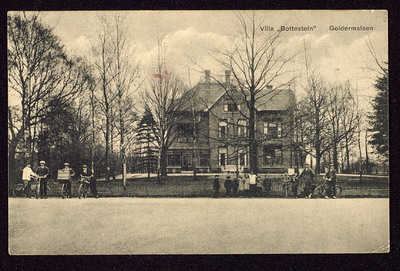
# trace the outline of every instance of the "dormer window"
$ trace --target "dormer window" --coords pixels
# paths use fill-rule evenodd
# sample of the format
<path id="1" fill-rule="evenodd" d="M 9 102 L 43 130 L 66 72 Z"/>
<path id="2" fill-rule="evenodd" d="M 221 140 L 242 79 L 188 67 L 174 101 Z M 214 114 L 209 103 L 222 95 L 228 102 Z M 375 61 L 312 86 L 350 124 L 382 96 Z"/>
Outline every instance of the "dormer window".
<path id="1" fill-rule="evenodd" d="M 224 112 L 236 112 L 240 110 L 241 110 L 241 105 L 236 103 L 231 99 L 225 99 L 224 104 Z"/>

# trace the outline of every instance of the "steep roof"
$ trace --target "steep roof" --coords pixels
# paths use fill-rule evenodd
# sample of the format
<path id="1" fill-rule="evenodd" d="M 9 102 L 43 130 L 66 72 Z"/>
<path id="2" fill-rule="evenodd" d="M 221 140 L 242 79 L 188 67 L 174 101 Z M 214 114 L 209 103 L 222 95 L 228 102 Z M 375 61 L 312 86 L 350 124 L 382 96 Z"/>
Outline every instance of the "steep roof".
<path id="1" fill-rule="evenodd" d="M 260 98 L 256 103 L 256 107 L 258 111 L 271 111 L 275 110 L 277 111 L 286 110 L 293 107 L 295 104 L 295 99 L 294 92 L 290 89 L 276 89 L 268 93 L 263 97 Z"/>
<path id="2" fill-rule="evenodd" d="M 199 83 L 194 87 L 190 90 L 190 91 L 193 96 L 193 101 L 187 101 L 191 103 L 195 102 L 194 103 L 195 109 L 197 111 L 206 111 L 214 105 L 225 92 L 225 88 L 218 83 L 210 83 L 210 88 L 208 89 L 206 88 L 206 84 L 204 83 Z"/>
<path id="3" fill-rule="evenodd" d="M 205 83 L 199 83 L 189 91 L 194 99 L 187 102 L 191 104 L 194 103 L 194 107 L 196 111 L 207 111 L 226 93 L 225 86 L 218 83 L 214 83 L 210 82 L 210 87 L 208 90 Z M 256 102 L 256 107 L 258 111 L 276 111 L 287 110 L 295 105 L 295 97 L 293 91 L 290 89 L 276 89 L 268 93 L 267 91 L 265 96 L 259 98 Z"/>

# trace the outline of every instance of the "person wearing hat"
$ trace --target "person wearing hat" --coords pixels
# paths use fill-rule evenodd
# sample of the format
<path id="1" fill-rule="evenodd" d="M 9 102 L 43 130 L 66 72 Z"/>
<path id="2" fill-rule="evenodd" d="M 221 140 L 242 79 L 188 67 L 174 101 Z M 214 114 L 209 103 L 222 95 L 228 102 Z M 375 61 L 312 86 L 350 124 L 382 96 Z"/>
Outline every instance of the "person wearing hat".
<path id="1" fill-rule="evenodd" d="M 47 178 L 49 174 L 49 169 L 46 165 L 45 167 L 45 161 L 41 160 L 43 161 L 40 161 L 40 165 L 37 169 L 36 172 L 40 180 L 39 185 L 40 189 L 40 198 L 43 199 L 43 198 L 45 199 L 48 197 L 47 192 Z"/>
<path id="2" fill-rule="evenodd" d="M 225 182 L 224 181 L 224 185 L 226 192 L 226 196 L 229 197 L 230 197 L 232 188 L 232 182 L 230 176 L 227 176 Z"/>
<path id="3" fill-rule="evenodd" d="M 214 196 L 214 198 L 218 198 L 219 196 L 220 183 L 219 182 L 218 175 L 215 175 L 215 178 L 213 182 Z"/>
<path id="4" fill-rule="evenodd" d="M 82 172 L 81 177 L 86 177 L 90 179 L 90 183 L 89 185 L 92 193 L 97 200 L 98 198 L 98 194 L 96 184 L 97 186 L 96 180 L 94 177 L 92 172 L 88 169 L 87 165 L 83 165 L 82 168 Z M 84 194 L 84 199 L 86 196 L 86 194 Z"/>
<path id="5" fill-rule="evenodd" d="M 327 186 L 326 194 L 325 198 L 336 198 L 336 171 L 334 168 L 334 164 L 330 164 L 330 167 L 328 172 L 326 173 L 325 178 L 326 178 L 328 187 Z"/>
<path id="6" fill-rule="evenodd" d="M 304 165 L 305 167 L 299 177 L 299 180 L 303 180 L 305 186 L 304 188 L 305 198 L 311 198 L 311 197 L 313 193 L 313 183 L 315 175 L 312 169 L 310 168 L 308 163 L 305 163 Z"/>
<path id="7" fill-rule="evenodd" d="M 73 169 L 69 167 L 69 163 L 64 163 L 64 167 L 63 171 L 68 173 L 68 180 L 63 180 L 59 181 L 63 188 L 62 193 L 63 193 L 62 198 L 64 199 L 65 197 L 70 198 L 72 198 L 72 195 L 71 186 L 73 179 L 72 179 L 75 174 L 74 170 Z"/>

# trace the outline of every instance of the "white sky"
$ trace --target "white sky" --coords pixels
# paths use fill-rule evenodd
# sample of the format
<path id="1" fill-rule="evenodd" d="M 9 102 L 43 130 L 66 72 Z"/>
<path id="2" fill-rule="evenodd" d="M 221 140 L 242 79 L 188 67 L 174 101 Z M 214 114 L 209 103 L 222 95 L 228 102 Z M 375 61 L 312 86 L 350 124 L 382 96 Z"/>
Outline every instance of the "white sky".
<path id="1" fill-rule="evenodd" d="M 372 98 L 375 94 L 372 79 L 377 75 L 365 69 L 375 65 L 366 45 L 368 38 L 372 41 L 380 61 L 388 61 L 388 19 L 386 11 L 302 11 L 298 10 L 290 11 L 257 11 L 257 16 L 266 18 L 264 25 L 273 27 L 276 32 L 282 25 L 291 26 L 315 26 L 314 31 L 283 32 L 284 41 L 282 44 L 289 54 L 303 49 L 303 42 L 305 38 L 313 64 L 326 79 L 331 82 L 344 82 L 349 80 L 356 91 L 356 85 L 361 99 Z M 238 21 L 234 11 L 126 11 L 126 22 L 129 29 L 128 35 L 129 43 L 136 48 L 143 66 L 149 65 L 157 54 L 157 38 L 161 39 L 166 46 L 172 69 L 188 82 L 188 65 L 190 69 L 190 82 L 193 87 L 203 74 L 195 71 L 196 67 L 192 60 L 206 69 L 210 69 L 213 74 L 222 74 L 223 68 L 216 65 L 203 49 L 218 47 L 229 42 L 229 38 L 237 33 Z M 55 27 L 54 32 L 61 40 L 68 52 L 78 55 L 89 55 L 91 44 L 95 38 L 99 25 L 98 16 L 102 14 L 111 15 L 113 11 L 53 11 L 41 13 L 43 21 L 50 26 Z M 337 26 L 362 26 L 373 27 L 373 31 L 344 32 L 330 31 L 330 25 Z M 304 74 L 304 53 L 300 53 L 294 62 L 287 67 L 296 70 L 296 74 Z M 301 96 L 303 83 L 300 78 L 295 85 L 296 95 Z M 363 106 L 368 108 L 368 103 L 364 100 Z"/>

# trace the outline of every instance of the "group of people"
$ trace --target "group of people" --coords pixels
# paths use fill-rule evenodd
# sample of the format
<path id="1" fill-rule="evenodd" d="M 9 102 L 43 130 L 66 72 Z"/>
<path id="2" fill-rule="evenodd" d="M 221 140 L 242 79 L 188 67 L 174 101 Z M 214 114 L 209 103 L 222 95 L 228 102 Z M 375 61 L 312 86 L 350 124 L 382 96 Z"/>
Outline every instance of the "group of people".
<path id="1" fill-rule="evenodd" d="M 316 187 L 314 180 L 315 176 L 316 176 L 314 172 L 310 167 L 308 163 L 305 163 L 304 168 L 300 175 L 289 176 L 286 172 L 283 179 L 284 186 L 290 184 L 292 188 L 293 196 L 297 198 L 297 194 L 299 182 L 301 180 L 304 185 L 304 194 L 305 198 L 311 198 Z M 324 178 L 325 178 L 327 185 L 326 193 L 325 198 L 327 199 L 331 198 L 336 199 L 336 171 L 333 164 L 330 164 L 329 170 L 326 173 Z"/>
<path id="2" fill-rule="evenodd" d="M 23 189 L 25 192 L 25 197 L 29 197 L 30 190 L 29 185 L 30 181 L 33 179 L 39 178 L 38 184 L 39 188 L 38 195 L 37 193 L 36 198 L 39 198 L 44 199 L 48 197 L 47 192 L 47 178 L 49 174 L 49 168 L 45 165 L 45 161 L 40 161 L 40 166 L 37 168 L 36 173 L 31 169 L 31 165 L 29 162 L 23 170 L 22 177 L 23 185 Z"/>
<path id="3" fill-rule="evenodd" d="M 22 173 L 23 189 L 25 192 L 25 197 L 30 197 L 29 192 L 30 194 L 30 182 L 35 179 L 39 179 L 37 183 L 39 189 L 37 192 L 36 198 L 44 199 L 48 198 L 47 184 L 48 182 L 49 168 L 45 165 L 45 161 L 40 161 L 40 166 L 37 168 L 36 173 L 31 169 L 30 163 L 27 164 Z M 92 172 L 88 169 L 87 165 L 82 165 L 82 173 L 80 174 L 80 178 L 83 185 L 83 191 L 87 192 L 89 186 L 91 191 L 96 199 L 98 198 L 97 186 L 97 182 Z M 75 171 L 69 167 L 69 163 L 64 163 L 64 169 L 61 170 L 68 174 L 68 179 L 58 180 L 62 187 L 62 198 L 72 198 L 72 185 L 73 179 L 75 175 Z M 84 193 L 84 198 L 86 195 Z"/>
<path id="4" fill-rule="evenodd" d="M 263 181 L 261 178 L 252 172 L 250 174 L 240 175 L 236 178 L 236 177 L 231 180 L 231 176 L 227 176 L 224 182 L 226 197 L 259 197 L 268 196 L 271 189 L 271 181 L 266 175 Z M 219 197 L 219 191 L 221 187 L 218 174 L 217 176 L 216 174 L 213 183 L 214 197 Z"/>
<path id="5" fill-rule="evenodd" d="M 240 175 L 232 180 L 228 174 L 224 182 L 224 186 L 226 193 L 226 197 L 261 197 L 263 196 L 268 197 L 271 189 L 271 181 L 266 174 L 263 181 L 261 178 L 252 172 L 250 174 Z M 304 168 L 300 175 L 295 175 L 289 176 L 286 172 L 283 178 L 284 186 L 290 183 L 292 188 L 293 196 L 297 198 L 298 194 L 297 193 L 300 180 L 304 187 L 304 198 L 311 198 L 315 188 L 316 188 L 314 181 L 316 175 L 307 162 L 305 163 Z M 336 198 L 336 171 L 333 164 L 330 164 L 329 170 L 325 175 L 327 186 L 325 198 Z M 214 197 L 219 197 L 219 191 L 221 187 L 218 174 L 213 181 Z"/>

